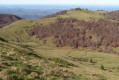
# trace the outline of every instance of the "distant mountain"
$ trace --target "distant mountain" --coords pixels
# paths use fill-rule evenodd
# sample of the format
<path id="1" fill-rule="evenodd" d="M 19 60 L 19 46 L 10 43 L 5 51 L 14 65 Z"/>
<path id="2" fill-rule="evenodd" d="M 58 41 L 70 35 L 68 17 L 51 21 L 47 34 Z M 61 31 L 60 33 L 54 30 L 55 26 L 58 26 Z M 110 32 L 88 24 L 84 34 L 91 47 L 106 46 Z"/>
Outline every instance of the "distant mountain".
<path id="1" fill-rule="evenodd" d="M 16 20 L 20 20 L 23 19 L 15 15 L 5 14 L 0 14 L 0 28 L 13 22 L 18 21 Z"/>
<path id="2" fill-rule="evenodd" d="M 92 11 L 101 10 L 111 11 L 118 10 L 119 8 L 119 6 L 117 5 L 113 6 L 107 5 L 101 5 L 103 6 L 97 5 L 0 5 L 0 14 L 12 14 L 17 15 L 25 19 L 38 19 L 45 16 L 56 13 L 57 12 L 64 10 L 69 10 L 74 8 L 78 8 L 79 7 L 85 9 L 94 10 Z"/>
<path id="3" fill-rule="evenodd" d="M 0 7 L 0 14 L 12 14 L 17 15 L 25 19 L 38 19 L 42 17 L 47 15 L 52 14 L 58 11 L 61 11 L 61 9 L 46 9 L 42 10 L 40 9 L 33 9 L 27 8 L 29 9 L 23 8 L 18 9 L 20 8 L 13 8 L 1 9 Z"/>
<path id="4" fill-rule="evenodd" d="M 55 13 L 59 11 L 64 10 L 64 8 L 59 8 L 51 7 L 47 8 L 44 6 L 39 6 L 41 7 L 37 6 L 36 7 L 32 6 L 31 7 L 29 6 L 22 6 L 24 7 L 20 6 L 15 5 L 17 6 L 11 6 L 5 5 L 7 6 L 0 6 L 0 14 L 12 14 L 20 16 L 21 18 L 28 19 L 38 19 L 44 16 Z"/>

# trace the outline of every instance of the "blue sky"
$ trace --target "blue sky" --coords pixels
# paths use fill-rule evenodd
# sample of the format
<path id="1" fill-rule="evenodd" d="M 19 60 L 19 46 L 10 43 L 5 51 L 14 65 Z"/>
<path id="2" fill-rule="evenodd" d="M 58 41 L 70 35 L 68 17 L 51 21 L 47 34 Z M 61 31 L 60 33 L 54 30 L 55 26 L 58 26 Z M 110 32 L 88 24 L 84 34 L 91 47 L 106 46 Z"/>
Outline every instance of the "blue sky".
<path id="1" fill-rule="evenodd" d="M 118 5 L 119 4 L 119 0 L 0 0 L 0 4 L 96 4 L 94 5 L 101 4 L 105 4 L 110 5 L 110 4 L 114 5 Z"/>

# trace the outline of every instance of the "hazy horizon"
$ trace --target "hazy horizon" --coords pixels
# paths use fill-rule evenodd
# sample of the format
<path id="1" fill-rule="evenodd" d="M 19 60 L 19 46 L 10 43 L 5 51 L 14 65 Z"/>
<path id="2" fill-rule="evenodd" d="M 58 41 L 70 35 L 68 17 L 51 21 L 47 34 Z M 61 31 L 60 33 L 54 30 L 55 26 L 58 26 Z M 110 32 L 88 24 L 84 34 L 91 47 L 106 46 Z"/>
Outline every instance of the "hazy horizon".
<path id="1" fill-rule="evenodd" d="M 53 4 L 55 5 L 47 4 L 12 4 L 14 5 L 10 4 L 3 4 L 1 5 L 0 6 L 0 7 L 9 8 L 26 8 L 39 9 L 62 9 L 60 10 L 69 9 L 78 8 L 82 8 L 92 10 L 103 10 L 110 11 L 119 10 L 119 5 L 111 5 L 113 6 L 107 5 L 89 5 L 91 4 L 87 5 L 80 4 L 78 5 L 74 4 L 76 5 L 71 4 L 73 5 L 69 4 L 65 5 L 61 4 L 57 5 Z"/>
<path id="2" fill-rule="evenodd" d="M 47 4 L 48 5 L 44 4 L 12 4 L 14 5 L 10 4 L 3 4 L 1 5 L 0 6 L 0 14 L 13 14 L 21 17 L 27 19 L 38 19 L 44 16 L 55 13 L 59 11 L 66 10 L 74 9 L 75 8 L 79 8 L 91 10 L 95 11 L 98 10 L 112 11 L 119 10 L 119 5 L 112 5 L 114 6 L 106 5 L 89 5 L 91 4 L 87 5 L 79 4 L 78 5 L 74 4 L 76 5 L 72 4 L 73 5 L 69 4 L 65 4 L 67 5 L 61 4 L 58 5 L 54 4 L 55 5 Z"/>

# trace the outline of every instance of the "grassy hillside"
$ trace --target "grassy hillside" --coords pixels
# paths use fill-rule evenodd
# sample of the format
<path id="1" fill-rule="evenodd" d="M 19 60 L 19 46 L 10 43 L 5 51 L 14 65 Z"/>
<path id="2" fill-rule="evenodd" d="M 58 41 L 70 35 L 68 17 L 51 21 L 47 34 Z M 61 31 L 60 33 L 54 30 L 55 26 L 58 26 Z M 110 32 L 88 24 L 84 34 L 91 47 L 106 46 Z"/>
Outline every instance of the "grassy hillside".
<path id="1" fill-rule="evenodd" d="M 1 29 L 0 30 L 0 37 L 1 37 L 8 40 L 13 41 L 19 41 L 17 42 L 22 41 L 27 41 L 25 42 L 29 41 L 32 41 L 33 38 L 28 35 L 29 31 L 31 30 L 33 25 L 39 24 L 43 24 L 46 25 L 50 22 L 54 21 L 54 18 L 50 19 L 46 19 L 32 20 L 21 20 L 11 24 Z"/>
<path id="2" fill-rule="evenodd" d="M 93 19 L 96 19 L 97 20 L 101 18 L 103 18 L 105 17 L 101 14 L 96 12 L 83 9 L 81 10 L 72 10 L 68 11 L 65 15 L 59 15 L 59 16 L 64 18 L 71 17 L 78 18 L 76 19 L 82 20 L 89 21 Z"/>
<path id="3" fill-rule="evenodd" d="M 119 68 L 118 70 L 119 63 L 118 65 L 119 57 L 118 55 L 117 55 L 102 53 L 97 52 L 92 50 L 93 49 L 88 48 L 84 50 L 71 49 L 70 47 L 57 48 L 52 46 L 49 46 L 49 42 L 45 45 L 39 42 L 39 43 L 30 42 L 16 43 L 11 43 L 1 42 L 0 40 L 1 46 L 0 45 L 1 55 L 1 60 L 0 73 L 1 79 L 7 79 L 9 78 L 11 80 L 16 78 L 17 79 L 30 79 L 34 80 L 33 78 L 40 80 L 48 79 L 50 80 L 54 79 L 59 80 L 67 79 L 70 80 L 97 80 L 101 79 L 110 80 L 118 80 L 119 76 L 118 74 Z M 58 70 L 56 71 L 58 72 L 53 73 L 54 69 Z M 28 72 L 24 71 L 24 69 L 27 69 Z M 104 67 L 104 69 L 100 67 L 103 65 Z M 24 74 L 28 74 L 26 76 L 22 75 Z M 30 68 L 26 66 L 31 66 Z M 66 76 L 66 78 L 62 77 L 65 76 Z M 48 74 L 45 73 L 47 73 L 48 71 Z"/>
<path id="4" fill-rule="evenodd" d="M 0 30 L 0 37 L 4 38 L 8 40 L 17 41 L 17 40 L 20 41 L 25 41 L 32 40 L 31 37 L 29 37 L 27 33 L 31 30 L 33 25 L 40 24 L 46 25 L 50 22 L 56 21 L 55 20 L 56 18 L 61 17 L 65 18 L 68 17 L 73 17 L 79 19 L 79 20 L 92 21 L 92 19 L 96 19 L 105 18 L 104 15 L 101 14 L 93 11 L 83 10 L 83 9 L 81 10 L 71 10 L 66 13 L 67 14 L 61 15 L 57 15 L 56 17 L 48 18 L 39 19 L 27 20 L 21 20 L 11 24 L 1 29 Z"/>
<path id="5" fill-rule="evenodd" d="M 93 17 L 97 20 L 101 18 L 105 18 L 106 19 L 103 14 L 103 12 L 93 11 L 82 10 L 84 9 L 80 10 L 71 10 L 66 13 L 67 14 L 61 15 L 57 15 L 56 17 L 39 19 L 31 20 L 21 20 L 4 27 L 0 29 L 0 38 L 6 39 L 0 41 L 0 58 L 1 56 L 0 63 L 0 80 L 4 79 L 5 80 L 15 80 L 13 79 L 20 80 L 18 79 L 25 80 L 118 80 L 119 78 L 119 55 L 109 54 L 102 52 L 98 52 L 93 50 L 89 47 L 86 48 L 80 47 L 78 49 L 74 49 L 71 47 L 66 46 L 57 48 L 52 44 L 52 41 L 50 37 L 45 38 L 48 42 L 44 45 L 41 40 L 38 39 L 33 36 L 29 36 L 28 34 L 31 30 L 34 24 L 35 25 L 48 25 L 48 23 L 53 22 L 59 17 L 63 17 L 64 18 L 68 17 L 72 17 L 76 18 L 80 20 L 91 21 Z M 114 50 L 118 51 L 118 48 L 114 48 Z M 89 33 L 85 34 L 88 35 L 88 34 Z"/>
<path id="6" fill-rule="evenodd" d="M 1 59 L 0 66 L 0 80 L 35 80 L 33 79 L 41 80 L 50 79 L 48 80 L 60 79 L 58 80 L 65 79 L 65 77 L 70 78 L 68 79 L 72 79 L 73 77 L 78 79 L 79 77 L 74 74 L 75 73 L 69 72 L 67 72 L 61 68 L 66 67 L 73 67 L 71 66 L 75 67 L 75 65 L 64 60 L 57 58 L 52 58 L 42 57 L 42 55 L 41 54 L 37 54 L 32 48 L 33 47 L 28 45 L 24 45 L 13 43 L 8 43 L 0 41 L 1 46 L 0 47 L 1 52 L 0 55 Z M 60 67 L 61 66 L 63 67 Z"/>

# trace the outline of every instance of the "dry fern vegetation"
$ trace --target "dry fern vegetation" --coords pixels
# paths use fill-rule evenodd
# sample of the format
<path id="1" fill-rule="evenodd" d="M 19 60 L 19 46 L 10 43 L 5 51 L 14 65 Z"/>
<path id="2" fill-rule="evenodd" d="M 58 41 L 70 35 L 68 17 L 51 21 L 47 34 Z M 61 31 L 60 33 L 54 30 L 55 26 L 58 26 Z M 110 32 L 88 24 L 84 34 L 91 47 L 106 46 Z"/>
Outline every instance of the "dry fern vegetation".
<path id="1" fill-rule="evenodd" d="M 119 28 L 118 19 L 107 16 L 115 13 L 114 12 L 100 11 L 92 11 L 84 9 L 77 8 L 68 11 L 66 10 L 50 15 L 44 17 L 40 19 L 26 20 L 23 19 L 6 26 L 0 29 L 0 80 L 118 80 L 119 78 Z M 117 14 L 117 10 L 115 14 Z"/>

